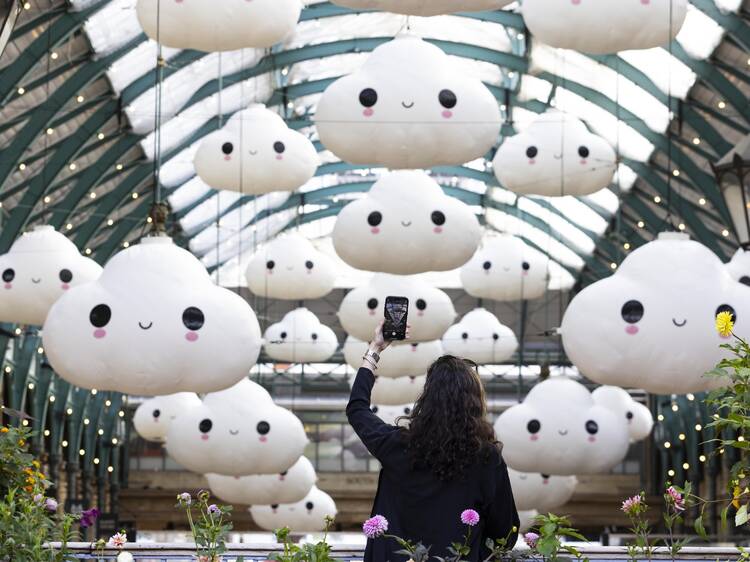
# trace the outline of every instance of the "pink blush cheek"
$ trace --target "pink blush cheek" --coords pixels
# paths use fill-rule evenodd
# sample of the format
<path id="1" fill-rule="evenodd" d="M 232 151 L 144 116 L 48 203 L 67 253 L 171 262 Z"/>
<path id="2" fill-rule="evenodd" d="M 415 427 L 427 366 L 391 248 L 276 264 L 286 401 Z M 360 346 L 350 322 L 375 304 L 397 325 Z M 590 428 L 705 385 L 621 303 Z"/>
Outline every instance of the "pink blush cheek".
<path id="1" fill-rule="evenodd" d="M 376 312 L 375 310 L 369 310 L 369 314 L 370 316 L 374 316 Z"/>
<path id="2" fill-rule="evenodd" d="M 283 155 L 279 154 L 277 154 L 276 157 L 277 160 L 281 160 L 283 159 Z"/>
<path id="3" fill-rule="evenodd" d="M 71 286 L 67 283 L 63 283 L 61 286 L 62 289 L 64 290 L 68 290 L 70 287 Z"/>
<path id="4" fill-rule="evenodd" d="M 531 435 L 530 438 L 531 441 L 538 441 L 539 437 L 538 435 L 534 434 L 535 435 Z"/>
<path id="5" fill-rule="evenodd" d="M 267 437 L 263 436 L 262 435 L 259 439 L 260 442 L 265 443 L 267 442 Z"/>
<path id="6" fill-rule="evenodd" d="M 377 234 L 381 231 L 380 230 L 378 227 L 375 227 L 371 228 L 371 233 L 376 235 Z"/>
<path id="7" fill-rule="evenodd" d="M 374 114 L 374 110 L 370 108 L 368 108 L 363 111 L 363 115 L 366 117 L 372 117 Z"/>
<path id="8" fill-rule="evenodd" d="M 97 339 L 101 339 L 105 337 L 106 335 L 106 330 L 99 328 L 101 329 L 96 329 L 93 334 L 93 336 Z"/>
<path id="9" fill-rule="evenodd" d="M 588 440 L 591 444 L 592 443 L 596 442 L 596 437 L 594 436 L 590 436 L 589 438 L 588 436 Z"/>
<path id="10" fill-rule="evenodd" d="M 580 5 L 581 1 L 582 0 L 571 0 L 571 3 L 574 5 Z"/>
<path id="11" fill-rule="evenodd" d="M 530 164 L 528 165 L 533 165 L 535 164 L 535 160 L 533 159 L 529 159 L 528 163 Z"/>
<path id="12" fill-rule="evenodd" d="M 209 436 L 205 434 L 203 435 L 201 435 L 201 440 L 206 441 L 209 439 Z"/>
<path id="13" fill-rule="evenodd" d="M 227 155 L 225 157 L 224 155 L 224 160 L 227 161 L 231 161 L 231 156 Z"/>
<path id="14" fill-rule="evenodd" d="M 199 336 L 194 332 L 189 332 L 185 335 L 185 339 L 190 342 L 194 342 L 198 340 Z"/>
<path id="15" fill-rule="evenodd" d="M 442 227 L 437 226 L 433 229 L 434 233 L 438 234 L 442 233 L 443 230 Z"/>
<path id="16" fill-rule="evenodd" d="M 442 117 L 446 119 L 448 119 L 452 118 L 453 114 L 451 111 L 447 110 L 446 110 L 442 112 Z"/>
<path id="17" fill-rule="evenodd" d="M 650 4 L 650 0 L 641 0 L 641 4 L 644 5 L 648 5 Z"/>
<path id="18" fill-rule="evenodd" d="M 4 286 L 5 289 L 8 290 L 12 289 L 12 283 L 5 283 Z"/>
<path id="19" fill-rule="evenodd" d="M 417 316 L 421 317 L 424 316 L 424 312 L 422 311 L 418 311 Z"/>
<path id="20" fill-rule="evenodd" d="M 626 333 L 630 335 L 635 335 L 639 332 L 639 328 L 637 326 L 633 325 L 628 325 L 625 329 Z"/>

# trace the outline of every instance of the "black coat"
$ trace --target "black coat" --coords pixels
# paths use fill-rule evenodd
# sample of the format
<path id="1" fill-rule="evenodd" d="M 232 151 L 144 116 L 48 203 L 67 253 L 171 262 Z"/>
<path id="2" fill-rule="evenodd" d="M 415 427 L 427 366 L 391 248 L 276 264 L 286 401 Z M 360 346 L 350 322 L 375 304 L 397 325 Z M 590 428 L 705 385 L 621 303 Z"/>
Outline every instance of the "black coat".
<path id="1" fill-rule="evenodd" d="M 428 468 L 412 468 L 412 463 L 403 438 L 403 430 L 383 422 L 370 410 L 370 397 L 375 378 L 371 371 L 361 367 L 357 374 L 346 411 L 349 422 L 368 450 L 382 465 L 372 513 L 382 515 L 389 521 L 389 533 L 431 547 L 430 555 L 445 557 L 450 542 L 462 542 L 467 529 L 460 521 L 461 511 L 474 508 L 480 515 L 480 523 L 472 531 L 470 560 L 475 562 L 485 555 L 484 544 L 487 538 L 503 538 L 510 535 L 511 544 L 515 543 L 517 532 L 511 532 L 519 523 L 506 466 L 499 452 L 493 453 L 489 461 L 479 461 L 468 469 L 464 476 L 448 482 L 442 481 Z M 400 548 L 390 539 L 378 538 L 367 542 L 364 562 L 402 562 L 406 557 L 392 553 Z"/>

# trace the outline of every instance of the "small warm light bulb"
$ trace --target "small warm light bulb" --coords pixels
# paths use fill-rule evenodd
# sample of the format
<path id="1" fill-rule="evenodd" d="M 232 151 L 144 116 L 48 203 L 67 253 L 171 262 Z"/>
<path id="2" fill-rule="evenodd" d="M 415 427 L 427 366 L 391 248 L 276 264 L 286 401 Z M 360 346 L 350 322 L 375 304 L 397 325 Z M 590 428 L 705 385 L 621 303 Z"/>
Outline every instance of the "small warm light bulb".
<path id="1" fill-rule="evenodd" d="M 123 169 L 123 165 L 118 163 L 116 166 L 116 170 L 120 171 L 121 170 Z"/>
<path id="2" fill-rule="evenodd" d="M 136 191 L 135 193 L 132 194 L 132 198 L 134 199 L 138 199 L 139 195 Z"/>
<path id="3" fill-rule="evenodd" d="M 43 433 L 45 437 L 49 437 L 50 435 L 50 430 L 46 429 L 45 429 Z"/>
<path id="4" fill-rule="evenodd" d="M 106 137 L 105 136 L 104 134 L 100 132 L 97 136 L 98 140 L 102 140 Z"/>
<path id="5" fill-rule="evenodd" d="M 99 430 L 98 428 L 97 434 L 101 436 L 102 435 L 104 434 L 104 430 L 100 428 Z"/>
<path id="6" fill-rule="evenodd" d="M 107 469 L 108 472 L 111 473 L 115 470 L 114 469 L 112 466 L 108 466 Z"/>
<path id="7" fill-rule="evenodd" d="M 107 222 L 108 227 L 109 226 L 113 226 L 114 223 L 113 219 L 109 219 Z"/>
<path id="8" fill-rule="evenodd" d="M 672 404 L 671 408 L 673 412 L 677 412 L 679 410 L 679 406 L 676 404 Z"/>
<path id="9" fill-rule="evenodd" d="M 664 446 L 667 450 L 668 449 L 671 447 L 671 443 L 669 441 L 665 441 L 667 442 L 664 442 Z"/>
<path id="10" fill-rule="evenodd" d="M 699 461 L 705 463 L 707 459 L 708 458 L 704 455 L 700 455 L 699 457 Z"/>
<path id="11" fill-rule="evenodd" d="M 28 385 L 28 389 L 31 390 L 33 390 L 35 387 L 34 383 L 29 383 Z"/>
<path id="12" fill-rule="evenodd" d="M 130 244 L 127 241 L 123 243 L 123 247 L 126 248 L 128 248 Z"/>
<path id="13" fill-rule="evenodd" d="M 17 92 L 19 95 L 23 95 L 25 92 L 25 88 L 21 87 L 20 86 L 17 90 Z"/>
<path id="14" fill-rule="evenodd" d="M 723 101 L 719 101 L 718 104 L 717 103 L 719 109 L 725 109 L 726 105 L 727 104 Z"/>
<path id="15" fill-rule="evenodd" d="M 52 135 L 54 133 L 54 129 L 52 128 L 47 128 L 46 133 L 48 135 Z"/>
<path id="16" fill-rule="evenodd" d="M 679 230 L 684 231 L 686 229 L 686 225 L 683 223 L 679 223 L 678 228 Z"/>
<path id="17" fill-rule="evenodd" d="M 45 196 L 43 200 L 45 204 L 47 204 L 51 202 L 51 197 L 49 196 Z"/>
<path id="18" fill-rule="evenodd" d="M 94 389 L 91 389 L 91 393 L 92 395 L 96 395 L 98 392 L 96 388 L 92 388 Z"/>
<path id="19" fill-rule="evenodd" d="M 677 169 L 674 169 L 672 173 L 674 177 L 679 177 L 680 173 L 681 172 Z"/>
<path id="20" fill-rule="evenodd" d="M 92 249 L 90 248 L 86 248 L 85 250 L 85 254 L 87 255 L 91 255 L 92 251 Z"/>
<path id="21" fill-rule="evenodd" d="M 72 223 L 67 223 L 66 225 L 66 229 L 69 230 L 71 230 L 73 227 Z"/>
<path id="22" fill-rule="evenodd" d="M 59 56 L 57 52 L 52 52 L 50 55 L 50 57 L 54 60 L 56 60 Z"/>
<path id="23" fill-rule="evenodd" d="M 97 196 L 96 192 L 92 191 L 89 195 L 90 199 L 95 199 Z"/>
<path id="24" fill-rule="evenodd" d="M 25 420 L 22 420 L 22 425 L 24 426 L 28 426 L 29 423 L 27 419 L 23 419 Z"/>
<path id="25" fill-rule="evenodd" d="M 625 250 L 629 250 L 631 248 L 631 244 L 626 242 L 626 243 L 623 244 L 623 246 Z"/>
<path id="26" fill-rule="evenodd" d="M 695 430 L 699 432 L 702 431 L 702 425 L 700 424 L 696 424 L 695 426 Z"/>
<path id="27" fill-rule="evenodd" d="M 85 450 L 80 448 L 79 453 L 80 456 L 84 456 L 85 454 Z"/>
<path id="28" fill-rule="evenodd" d="M 105 402 L 105 406 L 107 407 L 111 406 L 111 402 L 108 398 Z"/>
<path id="29" fill-rule="evenodd" d="M 657 419 L 659 421 L 663 421 L 664 419 L 664 418 L 663 414 L 658 414 Z"/>
<path id="30" fill-rule="evenodd" d="M 111 441 L 113 445 L 117 445 L 118 444 L 118 440 L 115 436 Z"/>
<path id="31" fill-rule="evenodd" d="M 690 467 L 689 463 L 685 462 L 686 463 L 683 463 L 682 467 L 684 470 L 688 470 Z"/>
<path id="32" fill-rule="evenodd" d="M 90 423 L 90 422 L 89 418 L 85 418 L 83 421 L 84 425 L 89 425 Z"/>
<path id="33" fill-rule="evenodd" d="M 67 415 L 72 415 L 73 413 L 73 409 L 68 407 L 66 411 Z"/>
<path id="34" fill-rule="evenodd" d="M 93 461 L 94 464 L 98 465 L 100 461 L 99 458 L 94 458 Z"/>
<path id="35" fill-rule="evenodd" d="M 637 226 L 640 228 L 644 228 L 645 226 L 645 225 L 644 221 L 638 221 Z"/>
<path id="36" fill-rule="evenodd" d="M 118 413 L 119 418 L 120 417 L 124 417 L 125 414 L 124 411 L 120 410 Z"/>
<path id="37" fill-rule="evenodd" d="M 684 433 L 680 433 L 678 436 L 678 438 L 680 441 L 684 441 L 686 439 L 686 435 Z"/>
<path id="38" fill-rule="evenodd" d="M 84 100 L 84 96 L 82 95 L 78 95 L 76 99 L 78 103 L 82 103 Z"/>
<path id="39" fill-rule="evenodd" d="M 692 141 L 694 145 L 699 145 L 701 143 L 701 139 L 698 137 L 694 137 Z"/>
<path id="40" fill-rule="evenodd" d="M 19 166 L 19 170 L 23 171 L 24 170 L 26 169 L 26 164 L 24 163 L 20 163 Z"/>
<path id="41" fill-rule="evenodd" d="M 727 229 L 723 229 L 721 233 L 723 235 L 721 236 L 728 237 L 729 235 L 729 231 Z"/>
<path id="42" fill-rule="evenodd" d="M 695 397 L 694 394 L 690 393 L 689 392 L 686 396 L 687 400 L 690 401 L 694 401 Z"/>
<path id="43" fill-rule="evenodd" d="M 667 471 L 668 476 L 673 477 L 675 476 L 675 471 L 671 469 Z"/>
<path id="44" fill-rule="evenodd" d="M 67 440 L 63 440 L 61 444 L 63 448 L 68 446 L 68 442 Z"/>
<path id="45" fill-rule="evenodd" d="M 52 403 L 54 403 L 56 399 L 55 396 L 50 396 L 49 398 L 49 402 Z"/>

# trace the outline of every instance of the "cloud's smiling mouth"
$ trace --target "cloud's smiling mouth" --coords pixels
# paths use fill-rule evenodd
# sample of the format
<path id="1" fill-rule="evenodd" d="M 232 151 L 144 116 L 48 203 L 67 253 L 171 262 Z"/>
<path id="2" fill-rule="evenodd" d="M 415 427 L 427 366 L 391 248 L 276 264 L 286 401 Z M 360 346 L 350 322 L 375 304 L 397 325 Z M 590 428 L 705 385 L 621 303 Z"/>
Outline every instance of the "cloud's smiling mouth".
<path id="1" fill-rule="evenodd" d="M 554 159 L 558 160 L 562 159 L 562 154 L 558 155 L 557 154 L 553 154 Z"/>
<path id="2" fill-rule="evenodd" d="M 292 271 L 294 268 L 294 266 L 286 266 L 286 268 L 288 271 Z"/>
<path id="3" fill-rule="evenodd" d="M 562 436 L 566 436 L 568 434 L 568 430 L 567 429 L 565 430 L 558 430 L 558 434 Z"/>
<path id="4" fill-rule="evenodd" d="M 401 104 L 404 108 L 408 109 L 412 108 L 415 104 L 413 101 L 408 104 L 407 103 L 402 101 Z"/>
<path id="5" fill-rule="evenodd" d="M 673 318 L 672 321 L 673 324 L 677 327 L 684 327 L 687 323 L 687 319 L 683 319 L 683 321 L 682 322 L 678 322 L 677 320 Z"/>
<path id="6" fill-rule="evenodd" d="M 153 321 L 150 322 L 146 325 L 139 321 L 138 323 L 139 327 L 143 330 L 149 330 L 153 325 Z"/>
<path id="7" fill-rule="evenodd" d="M 37 284 L 39 284 L 41 282 L 41 278 L 31 278 L 32 283 Z"/>
<path id="8" fill-rule="evenodd" d="M 250 155 L 254 156 L 258 154 L 259 151 L 257 150 L 249 150 Z"/>
<path id="9" fill-rule="evenodd" d="M 230 435 L 236 436 L 239 432 L 239 430 L 231 430 L 231 428 L 229 431 Z"/>
<path id="10" fill-rule="evenodd" d="M 407 227 L 411 226 L 412 222 L 413 221 L 401 221 L 402 226 Z"/>
<path id="11" fill-rule="evenodd" d="M 508 272 L 510 272 L 511 268 L 509 267 L 503 267 L 503 271 Z"/>

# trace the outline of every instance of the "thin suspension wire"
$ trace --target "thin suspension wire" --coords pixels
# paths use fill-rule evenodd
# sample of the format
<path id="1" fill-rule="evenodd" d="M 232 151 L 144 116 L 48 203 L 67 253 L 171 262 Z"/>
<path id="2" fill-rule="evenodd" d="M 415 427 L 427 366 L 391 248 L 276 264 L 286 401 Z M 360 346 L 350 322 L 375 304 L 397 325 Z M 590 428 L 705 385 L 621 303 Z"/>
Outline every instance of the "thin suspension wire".
<path id="1" fill-rule="evenodd" d="M 161 131 L 162 109 L 163 71 L 165 63 L 162 54 L 162 45 L 160 41 L 161 0 L 157 0 L 157 7 L 156 28 L 157 54 L 155 80 L 155 106 L 154 110 L 155 124 L 153 181 L 154 179 L 154 204 L 161 203 L 161 190 L 160 179 L 161 157 Z"/>

